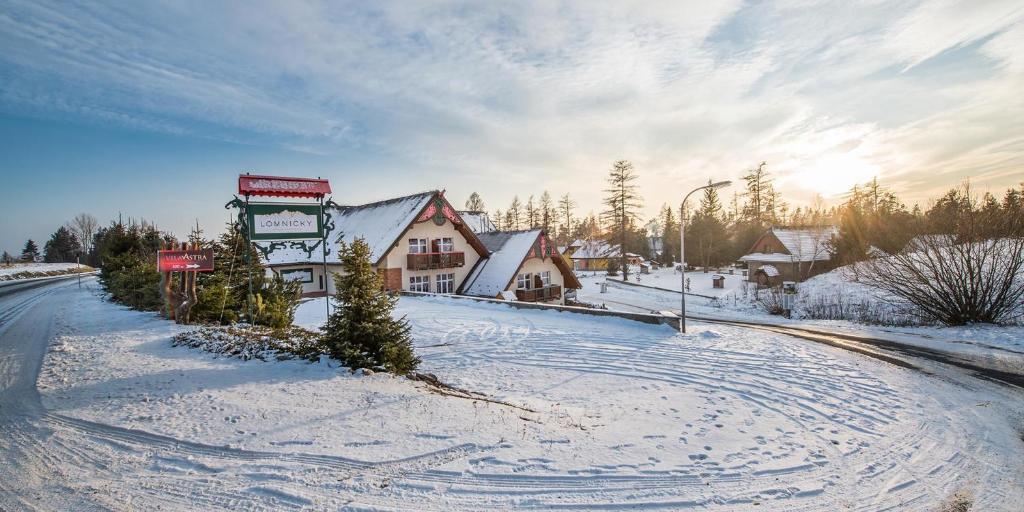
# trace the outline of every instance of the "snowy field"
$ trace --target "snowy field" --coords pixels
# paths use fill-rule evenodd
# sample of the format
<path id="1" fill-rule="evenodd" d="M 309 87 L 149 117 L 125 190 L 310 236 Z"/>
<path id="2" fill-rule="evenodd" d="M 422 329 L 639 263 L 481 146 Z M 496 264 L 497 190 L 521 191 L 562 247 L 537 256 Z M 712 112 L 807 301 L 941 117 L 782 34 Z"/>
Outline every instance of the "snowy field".
<path id="1" fill-rule="evenodd" d="M 1024 499 L 1024 453 L 1019 431 L 1020 394 L 993 395 L 989 387 L 969 390 L 874 360 L 800 340 L 735 328 L 698 325 L 685 336 L 667 327 L 550 311 L 517 310 L 507 306 L 444 298 L 401 298 L 398 311 L 410 319 L 423 371 L 436 373 L 443 381 L 501 399 L 517 407 L 438 395 L 415 382 L 386 375 L 358 376 L 325 363 L 239 361 L 169 344 L 171 335 L 184 329 L 145 313 L 129 311 L 79 291 L 75 299 L 53 315 L 58 336 L 47 355 L 38 384 L 44 405 L 55 415 L 111 424 L 197 443 L 245 450 L 228 454 L 213 448 L 193 449 L 187 455 L 111 441 L 106 466 L 125 469 L 123 494 L 140 493 L 152 504 L 171 496 L 163 508 L 326 508 L 452 510 L 523 508 L 709 508 L 719 510 L 930 510 L 956 490 L 971 492 L 978 510 L 1017 510 Z M 313 328 L 324 319 L 323 299 L 302 304 L 298 321 Z M 267 460 L 256 453 L 280 453 L 280 461 Z"/>
<path id="2" fill-rule="evenodd" d="M 693 294 L 720 298 L 740 293 L 744 282 L 741 269 L 736 269 L 734 274 L 729 274 L 728 270 L 721 272 L 688 271 L 685 276 L 689 281 L 689 293 Z M 649 274 L 640 274 L 637 267 L 632 267 L 628 282 L 645 286 L 675 291 L 677 292 L 682 289 L 683 285 L 679 271 L 669 268 L 652 269 Z M 576 272 L 582 278 L 606 278 L 606 272 Z M 725 278 L 724 288 L 713 288 L 712 278 L 715 274 Z M 622 275 L 610 278 L 621 281 Z"/>
<path id="3" fill-rule="evenodd" d="M 770 315 L 754 302 L 752 296 L 744 294 L 742 285 L 737 285 L 716 299 L 708 299 L 691 295 L 687 297 L 687 313 L 692 315 L 731 320 L 763 322 L 879 338 L 932 349 L 937 349 L 975 359 L 983 359 L 997 367 L 1024 373 L 1024 326 L 975 325 L 951 327 L 926 326 L 920 327 L 901 327 L 868 325 L 839 320 L 787 319 L 781 316 Z M 604 305 L 609 309 L 633 312 L 672 311 L 678 313 L 680 297 L 678 293 L 652 288 L 611 284 L 606 293 L 600 293 L 600 285 L 607 277 L 600 274 L 582 276 L 580 280 L 584 287 L 577 292 L 579 300 L 593 304 Z M 797 286 L 802 300 L 840 295 L 854 301 L 864 300 L 872 296 L 872 291 L 862 284 L 844 280 L 840 269 L 815 277 Z M 641 280 L 639 284 L 648 285 L 647 280 Z"/>
<path id="4" fill-rule="evenodd" d="M 41 277 L 71 273 L 78 271 L 92 271 L 91 267 L 74 263 L 14 263 L 9 266 L 0 264 L 0 281 Z"/>

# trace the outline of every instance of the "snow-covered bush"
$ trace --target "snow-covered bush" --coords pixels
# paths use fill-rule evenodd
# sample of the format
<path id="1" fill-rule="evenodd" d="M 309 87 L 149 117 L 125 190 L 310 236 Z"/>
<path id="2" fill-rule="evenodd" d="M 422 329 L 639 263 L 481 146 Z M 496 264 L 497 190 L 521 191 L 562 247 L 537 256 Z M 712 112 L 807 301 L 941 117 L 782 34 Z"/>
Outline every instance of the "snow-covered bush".
<path id="1" fill-rule="evenodd" d="M 316 333 L 294 326 L 284 329 L 274 329 L 258 326 L 252 327 L 218 326 L 204 328 L 179 334 L 173 337 L 172 342 L 173 346 L 186 346 L 230 357 L 236 357 L 244 360 L 257 359 L 265 361 L 272 359 L 282 360 L 298 358 L 316 360 L 322 352 L 322 345 Z"/>

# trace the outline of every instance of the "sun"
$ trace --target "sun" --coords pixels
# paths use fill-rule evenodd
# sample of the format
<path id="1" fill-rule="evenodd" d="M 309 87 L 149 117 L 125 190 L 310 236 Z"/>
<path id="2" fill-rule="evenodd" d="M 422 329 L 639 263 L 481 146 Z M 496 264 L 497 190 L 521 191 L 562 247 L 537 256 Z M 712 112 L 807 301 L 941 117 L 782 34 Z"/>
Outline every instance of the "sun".
<path id="1" fill-rule="evenodd" d="M 855 185 L 869 181 L 873 177 L 879 175 L 879 169 L 876 165 L 869 163 L 854 155 L 848 154 L 831 154 L 821 156 L 803 170 L 794 173 L 789 180 L 797 186 L 819 194 L 826 198 L 839 196 L 849 191 Z"/>

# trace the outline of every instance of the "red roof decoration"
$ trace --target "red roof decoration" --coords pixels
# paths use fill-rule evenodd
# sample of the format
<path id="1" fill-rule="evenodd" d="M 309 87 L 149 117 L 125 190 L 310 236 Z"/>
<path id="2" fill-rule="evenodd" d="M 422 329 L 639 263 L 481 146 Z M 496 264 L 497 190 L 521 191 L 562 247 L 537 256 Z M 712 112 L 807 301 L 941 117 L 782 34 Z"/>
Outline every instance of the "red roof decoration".
<path id="1" fill-rule="evenodd" d="M 269 176 L 239 175 L 238 192 L 244 195 L 313 198 L 321 197 L 332 192 L 328 180 L 322 179 Z"/>

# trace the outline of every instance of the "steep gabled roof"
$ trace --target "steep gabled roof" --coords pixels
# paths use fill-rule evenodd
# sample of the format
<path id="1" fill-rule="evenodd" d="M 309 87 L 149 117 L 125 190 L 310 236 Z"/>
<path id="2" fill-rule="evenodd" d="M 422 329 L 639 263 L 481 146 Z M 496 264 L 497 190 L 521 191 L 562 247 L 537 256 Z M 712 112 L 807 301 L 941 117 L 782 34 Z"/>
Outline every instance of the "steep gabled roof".
<path id="1" fill-rule="evenodd" d="M 370 247 L 370 261 L 377 265 L 397 243 L 406 230 L 438 200 L 442 202 L 454 216 L 453 224 L 481 256 L 487 256 L 486 249 L 476 236 L 447 203 L 441 191 L 431 191 L 355 206 L 341 206 L 330 208 L 331 219 L 327 226 L 328 255 L 326 263 L 339 263 L 337 245 L 339 241 L 351 242 L 357 238 L 363 238 Z M 319 248 L 313 251 L 307 250 L 318 241 L 305 242 L 260 242 L 269 265 L 312 262 L 317 264 L 323 260 Z"/>
<path id="2" fill-rule="evenodd" d="M 615 258 L 620 256 L 618 247 L 609 244 L 605 241 L 601 240 L 594 240 L 590 241 L 578 241 L 579 245 L 577 249 L 569 256 L 574 259 L 590 259 Z"/>
<path id="3" fill-rule="evenodd" d="M 496 231 L 496 227 L 491 221 L 487 213 L 480 211 L 458 211 L 459 215 L 474 232 L 478 234 Z"/>
<path id="4" fill-rule="evenodd" d="M 582 288 L 580 283 L 542 230 L 532 230 L 482 233 L 478 237 L 492 254 L 485 260 L 481 260 L 467 277 L 462 287 L 461 293 L 478 296 L 495 297 L 511 285 L 523 264 L 531 257 L 551 258 L 562 275 L 567 288 Z"/>
<path id="5" fill-rule="evenodd" d="M 828 243 L 837 232 L 833 226 L 819 230 L 815 229 L 785 229 L 773 228 L 764 234 L 754 243 L 753 247 L 758 246 L 765 237 L 774 236 L 782 246 L 783 252 L 763 253 L 750 253 L 740 258 L 741 261 L 787 262 L 800 261 L 825 261 L 831 258 Z"/>

